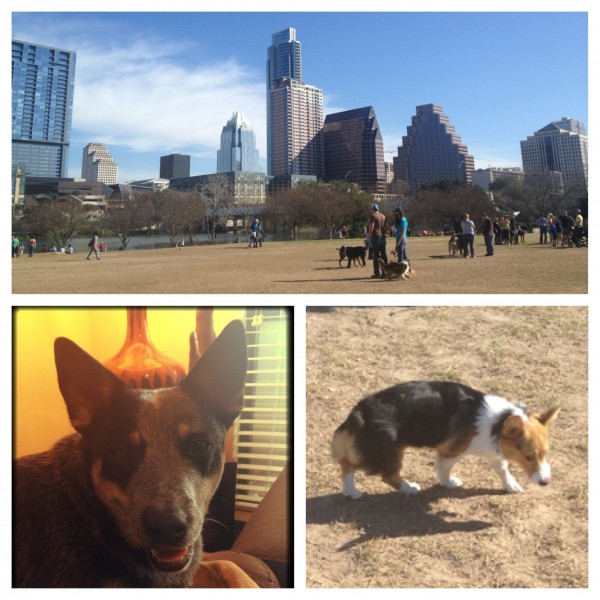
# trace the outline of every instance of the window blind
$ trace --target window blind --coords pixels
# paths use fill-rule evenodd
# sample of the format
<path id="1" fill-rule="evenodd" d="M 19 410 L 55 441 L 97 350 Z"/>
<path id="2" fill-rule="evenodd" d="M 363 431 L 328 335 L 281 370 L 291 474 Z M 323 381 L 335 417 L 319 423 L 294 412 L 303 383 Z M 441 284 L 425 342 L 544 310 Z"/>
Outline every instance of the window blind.
<path id="1" fill-rule="evenodd" d="M 248 351 L 248 368 L 242 413 L 235 423 L 234 434 L 234 449 L 237 462 L 236 491 L 236 510 L 251 511 L 258 505 L 290 458 L 291 390 L 290 378 L 291 350 L 290 346 L 291 308 L 247 308 L 245 319 Z"/>

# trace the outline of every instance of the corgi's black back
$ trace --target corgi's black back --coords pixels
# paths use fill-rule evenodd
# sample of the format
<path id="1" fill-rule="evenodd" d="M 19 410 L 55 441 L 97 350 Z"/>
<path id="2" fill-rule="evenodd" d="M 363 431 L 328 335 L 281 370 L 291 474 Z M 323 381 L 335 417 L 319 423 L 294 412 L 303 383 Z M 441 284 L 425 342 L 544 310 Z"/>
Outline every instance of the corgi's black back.
<path id="1" fill-rule="evenodd" d="M 361 400 L 352 410 L 345 422 L 340 425 L 336 432 L 347 432 L 353 436 L 355 446 L 362 458 L 361 468 L 372 474 L 386 471 L 386 461 L 396 462 L 398 449 L 406 447 L 435 447 L 447 440 L 453 434 L 460 438 L 467 434 L 473 427 L 476 412 L 483 402 L 484 394 L 469 387 L 451 382 L 430 382 L 419 381 L 402 383 L 378 392 Z"/>

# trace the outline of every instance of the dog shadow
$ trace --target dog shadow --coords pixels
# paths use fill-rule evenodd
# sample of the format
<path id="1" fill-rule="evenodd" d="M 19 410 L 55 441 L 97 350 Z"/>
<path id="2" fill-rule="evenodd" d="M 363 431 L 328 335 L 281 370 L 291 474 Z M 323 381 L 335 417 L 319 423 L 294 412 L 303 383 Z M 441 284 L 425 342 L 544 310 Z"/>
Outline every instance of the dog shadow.
<path id="1" fill-rule="evenodd" d="M 460 488 L 450 491 L 440 486 L 434 486 L 415 495 L 404 495 L 394 492 L 373 495 L 365 494 L 358 501 L 345 498 L 339 493 L 311 498 L 307 498 L 306 515 L 307 524 L 326 525 L 336 523 L 350 524 L 355 531 L 361 532 L 358 537 L 341 545 L 336 551 L 342 552 L 373 539 L 399 538 L 411 536 L 428 536 L 460 532 L 469 532 L 480 531 L 493 526 L 492 522 L 474 519 L 456 520 L 457 513 L 446 510 L 435 511 L 432 506 L 438 499 L 449 497 L 460 499 L 483 495 L 502 495 L 504 491 L 479 488 Z"/>

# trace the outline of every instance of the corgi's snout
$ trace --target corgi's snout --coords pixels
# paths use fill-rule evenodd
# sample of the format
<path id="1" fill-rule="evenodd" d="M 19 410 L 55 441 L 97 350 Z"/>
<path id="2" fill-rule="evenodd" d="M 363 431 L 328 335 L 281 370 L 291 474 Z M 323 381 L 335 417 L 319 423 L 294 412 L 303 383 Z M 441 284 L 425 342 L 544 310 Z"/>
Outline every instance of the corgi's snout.
<path id="1" fill-rule="evenodd" d="M 551 469 L 549 463 L 545 462 L 541 464 L 539 470 L 532 474 L 531 479 L 534 482 L 544 486 L 549 484 L 551 480 Z"/>

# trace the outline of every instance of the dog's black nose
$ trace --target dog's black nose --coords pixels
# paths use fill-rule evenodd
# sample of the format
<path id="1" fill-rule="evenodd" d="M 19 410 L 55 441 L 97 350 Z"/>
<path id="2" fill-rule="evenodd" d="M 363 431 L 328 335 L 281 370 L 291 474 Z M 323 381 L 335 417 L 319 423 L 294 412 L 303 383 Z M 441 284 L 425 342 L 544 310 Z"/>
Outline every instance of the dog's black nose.
<path id="1" fill-rule="evenodd" d="M 539 483 L 539 485 L 545 486 L 549 484 L 549 480 L 541 480 L 537 483 Z"/>
<path id="2" fill-rule="evenodd" d="M 144 511 L 142 519 L 145 532 L 154 543 L 177 547 L 181 545 L 186 535 L 188 527 L 188 519 L 185 512 L 176 508 L 156 509 L 158 508 L 149 507 Z"/>

